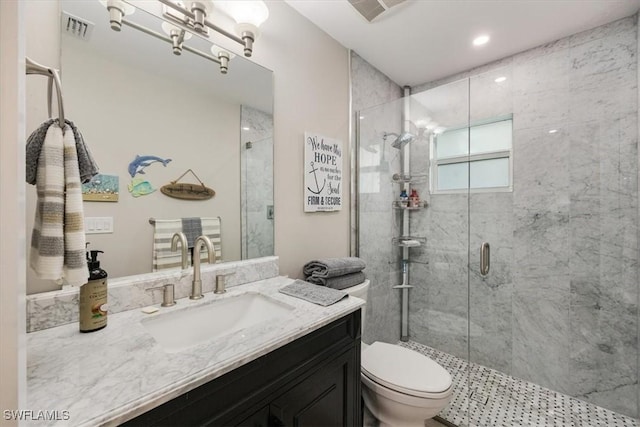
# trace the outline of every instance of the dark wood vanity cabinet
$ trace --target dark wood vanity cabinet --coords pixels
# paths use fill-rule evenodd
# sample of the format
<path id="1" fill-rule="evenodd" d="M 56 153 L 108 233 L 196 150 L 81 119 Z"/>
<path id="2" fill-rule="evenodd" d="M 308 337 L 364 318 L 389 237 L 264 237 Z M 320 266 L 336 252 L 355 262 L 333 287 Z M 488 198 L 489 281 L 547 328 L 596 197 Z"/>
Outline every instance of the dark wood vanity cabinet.
<path id="1" fill-rule="evenodd" d="M 129 426 L 237 426 L 260 427 L 298 426 L 310 427 L 362 426 L 360 367 L 360 309 L 280 348 L 153 409 L 123 424 Z"/>

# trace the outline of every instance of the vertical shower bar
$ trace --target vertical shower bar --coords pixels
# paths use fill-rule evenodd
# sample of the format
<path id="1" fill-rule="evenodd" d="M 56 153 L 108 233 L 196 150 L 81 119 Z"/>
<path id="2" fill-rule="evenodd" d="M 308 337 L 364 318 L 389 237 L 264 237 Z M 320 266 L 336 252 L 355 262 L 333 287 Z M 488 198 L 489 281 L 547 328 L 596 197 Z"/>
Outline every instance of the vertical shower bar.
<path id="1" fill-rule="evenodd" d="M 402 278 L 401 299 L 402 303 L 401 312 L 401 341 L 408 341 L 409 337 L 408 327 L 409 307 L 409 248 L 403 245 L 402 250 Z M 411 88 L 408 86 L 404 86 L 404 93 L 402 115 L 402 130 L 405 132 L 410 132 L 410 102 Z M 410 167 L 410 157 L 411 144 L 405 144 L 401 152 L 402 171 L 403 177 L 409 176 L 411 172 Z M 402 236 L 409 236 L 409 211 L 404 208 L 402 216 Z M 403 184 L 405 192 L 410 193 L 410 183 L 406 182 Z"/>

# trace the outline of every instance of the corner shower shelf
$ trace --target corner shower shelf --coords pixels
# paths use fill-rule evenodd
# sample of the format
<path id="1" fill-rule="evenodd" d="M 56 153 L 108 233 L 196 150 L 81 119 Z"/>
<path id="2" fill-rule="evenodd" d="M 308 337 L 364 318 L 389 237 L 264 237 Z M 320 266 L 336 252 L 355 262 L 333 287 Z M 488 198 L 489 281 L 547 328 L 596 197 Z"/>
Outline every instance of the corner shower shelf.
<path id="1" fill-rule="evenodd" d="M 395 209 L 410 210 L 419 210 L 427 207 L 427 203 L 424 201 L 420 201 L 417 206 L 407 206 L 402 202 L 398 200 L 397 200 L 393 202 L 393 208 Z"/>
<path id="2" fill-rule="evenodd" d="M 392 243 L 401 247 L 418 247 L 426 244 L 427 239 L 425 237 L 409 236 L 402 236 L 398 237 L 394 237 L 392 240 Z"/>

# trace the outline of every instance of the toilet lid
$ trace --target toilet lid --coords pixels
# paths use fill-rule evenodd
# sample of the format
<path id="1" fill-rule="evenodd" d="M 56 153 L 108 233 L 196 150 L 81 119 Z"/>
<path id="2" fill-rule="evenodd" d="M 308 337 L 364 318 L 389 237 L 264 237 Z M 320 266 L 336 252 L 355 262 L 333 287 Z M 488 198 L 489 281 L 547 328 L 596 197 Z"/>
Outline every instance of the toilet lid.
<path id="1" fill-rule="evenodd" d="M 451 388 L 451 375 L 439 364 L 427 357 L 413 350 L 395 345 L 379 342 L 374 342 L 362 353 L 361 360 L 363 373 L 377 383 L 400 392 L 411 395 L 421 396 L 425 393 L 441 393 Z"/>

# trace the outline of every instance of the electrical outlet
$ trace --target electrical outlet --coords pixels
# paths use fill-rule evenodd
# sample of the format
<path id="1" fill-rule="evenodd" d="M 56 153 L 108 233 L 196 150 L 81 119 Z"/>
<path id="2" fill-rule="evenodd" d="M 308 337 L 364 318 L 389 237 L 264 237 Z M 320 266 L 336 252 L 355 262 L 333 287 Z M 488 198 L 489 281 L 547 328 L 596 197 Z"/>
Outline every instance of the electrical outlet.
<path id="1" fill-rule="evenodd" d="M 85 217 L 85 234 L 104 234 L 113 233 L 113 217 Z"/>

